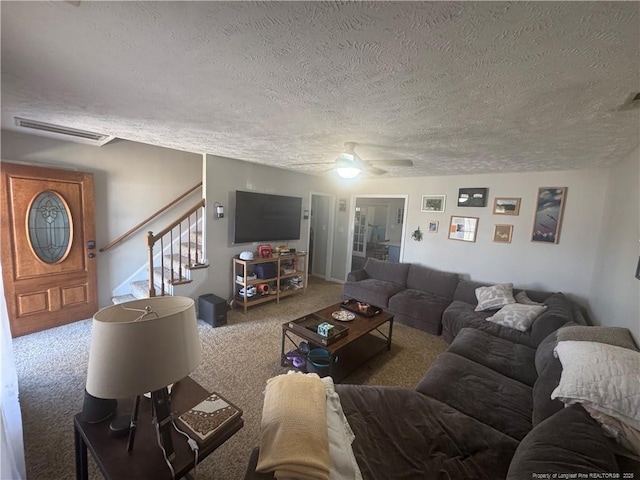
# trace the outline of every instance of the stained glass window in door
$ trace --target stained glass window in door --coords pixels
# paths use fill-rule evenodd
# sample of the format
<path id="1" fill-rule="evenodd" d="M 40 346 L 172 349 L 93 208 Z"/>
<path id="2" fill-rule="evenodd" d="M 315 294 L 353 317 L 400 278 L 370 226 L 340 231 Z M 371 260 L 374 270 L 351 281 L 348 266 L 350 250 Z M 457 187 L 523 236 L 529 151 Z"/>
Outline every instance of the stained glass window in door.
<path id="1" fill-rule="evenodd" d="M 28 237 L 32 251 L 41 260 L 46 263 L 53 264 L 64 260 L 70 250 L 73 233 L 73 226 L 68 206 L 62 197 L 54 191 L 43 191 L 35 197 L 30 206 L 27 215 Z"/>

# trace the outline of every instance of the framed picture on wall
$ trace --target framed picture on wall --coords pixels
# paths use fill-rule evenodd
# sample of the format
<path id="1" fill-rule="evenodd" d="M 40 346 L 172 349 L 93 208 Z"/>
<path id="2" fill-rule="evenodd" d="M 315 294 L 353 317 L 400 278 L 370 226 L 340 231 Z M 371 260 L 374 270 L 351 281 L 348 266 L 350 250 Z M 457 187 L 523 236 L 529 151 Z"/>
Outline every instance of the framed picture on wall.
<path id="1" fill-rule="evenodd" d="M 519 213 L 521 198 L 509 197 L 495 197 L 494 203 L 493 214 L 500 215 L 512 215 L 516 216 L 520 214 Z"/>
<path id="2" fill-rule="evenodd" d="M 485 207 L 486 205 L 487 196 L 488 188 L 460 188 L 459 190 L 457 206 L 460 207 Z"/>
<path id="3" fill-rule="evenodd" d="M 567 187 L 544 187 L 539 188 L 531 241 L 538 242 L 556 244 L 559 242 L 564 206 L 567 193 Z"/>
<path id="4" fill-rule="evenodd" d="M 479 221 L 478 217 L 467 217 L 451 216 L 451 219 L 448 239 L 472 242 L 476 241 L 478 221 Z"/>
<path id="5" fill-rule="evenodd" d="M 513 225 L 500 224 L 496 224 L 494 227 L 493 241 L 499 243 L 511 243 L 513 230 Z"/>
<path id="6" fill-rule="evenodd" d="M 421 212 L 445 212 L 445 203 L 446 195 L 423 195 L 422 198 Z"/>
<path id="7" fill-rule="evenodd" d="M 430 221 L 428 225 L 428 230 L 427 228 L 428 233 L 437 233 L 439 228 L 439 221 Z"/>

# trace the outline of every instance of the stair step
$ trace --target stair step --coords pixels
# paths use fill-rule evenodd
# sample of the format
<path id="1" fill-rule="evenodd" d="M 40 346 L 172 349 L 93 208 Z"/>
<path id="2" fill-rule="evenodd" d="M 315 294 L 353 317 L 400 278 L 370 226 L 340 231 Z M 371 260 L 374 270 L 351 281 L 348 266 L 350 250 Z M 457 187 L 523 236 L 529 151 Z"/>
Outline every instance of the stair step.
<path id="1" fill-rule="evenodd" d="M 154 285 L 161 285 L 164 281 L 165 285 L 174 284 L 172 285 L 180 284 L 189 283 L 192 281 L 183 274 L 181 277 L 178 272 L 174 271 L 173 274 L 173 283 L 171 279 L 172 270 L 168 268 L 156 267 L 154 270 Z"/>
<path id="2" fill-rule="evenodd" d="M 191 242 L 201 245 L 203 244 L 203 233 L 200 229 L 196 232 L 191 232 L 189 236 Z"/>
<path id="3" fill-rule="evenodd" d="M 189 263 L 193 263 L 195 260 L 197 255 L 198 262 L 202 262 L 203 257 L 203 253 L 201 244 L 196 243 L 192 242 L 185 242 L 180 245 L 180 255 L 187 258 L 191 259 Z"/>
<path id="4" fill-rule="evenodd" d="M 187 271 L 193 267 L 200 267 L 201 264 L 197 265 L 193 265 L 193 262 L 187 257 L 178 254 L 174 254 L 173 257 L 169 255 L 164 255 L 165 266 L 169 267 L 169 264 L 177 274 L 182 267 L 183 272 L 183 276 L 188 276 Z"/>
<path id="5" fill-rule="evenodd" d="M 149 298 L 148 289 L 148 280 L 143 280 L 141 281 L 136 281 L 131 283 L 131 288 L 132 294 L 136 299 Z M 158 287 L 155 288 L 159 291 Z"/>
<path id="6" fill-rule="evenodd" d="M 137 298 L 132 294 L 125 294 L 127 295 L 123 295 L 112 297 L 112 303 L 115 305 L 132 301 L 135 301 Z"/>

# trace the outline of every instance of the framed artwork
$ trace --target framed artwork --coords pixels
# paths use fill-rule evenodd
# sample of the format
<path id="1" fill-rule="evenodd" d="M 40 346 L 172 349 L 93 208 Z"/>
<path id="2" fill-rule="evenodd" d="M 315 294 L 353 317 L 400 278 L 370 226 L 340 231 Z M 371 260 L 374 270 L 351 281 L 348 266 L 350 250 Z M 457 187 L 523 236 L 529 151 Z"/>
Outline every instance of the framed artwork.
<path id="1" fill-rule="evenodd" d="M 534 222 L 531 241 L 549 243 L 555 244 L 559 243 L 564 205 L 567 193 L 567 187 L 543 187 L 538 189 L 537 205 L 534 218 Z"/>
<path id="2" fill-rule="evenodd" d="M 509 197 L 495 197 L 494 203 L 493 214 L 504 215 L 512 215 L 516 216 L 520 214 L 519 213 L 521 198 Z"/>
<path id="3" fill-rule="evenodd" d="M 346 199 L 339 199 L 339 211 L 342 212 L 346 211 L 346 206 L 347 202 Z"/>
<path id="4" fill-rule="evenodd" d="M 460 207 L 485 207 L 486 205 L 487 194 L 488 188 L 460 188 L 459 190 L 457 206 Z"/>
<path id="5" fill-rule="evenodd" d="M 428 233 L 437 233 L 439 228 L 439 221 L 430 221 L 428 227 Z"/>
<path id="6" fill-rule="evenodd" d="M 513 225 L 501 224 L 497 224 L 494 226 L 493 241 L 499 243 L 511 243 L 513 230 Z"/>
<path id="7" fill-rule="evenodd" d="M 421 211 L 426 212 L 445 212 L 445 203 L 446 195 L 423 195 L 422 198 Z"/>
<path id="8" fill-rule="evenodd" d="M 448 239 L 471 242 L 475 242 L 476 240 L 478 221 L 479 221 L 478 217 L 469 217 L 451 216 L 451 219 Z"/>

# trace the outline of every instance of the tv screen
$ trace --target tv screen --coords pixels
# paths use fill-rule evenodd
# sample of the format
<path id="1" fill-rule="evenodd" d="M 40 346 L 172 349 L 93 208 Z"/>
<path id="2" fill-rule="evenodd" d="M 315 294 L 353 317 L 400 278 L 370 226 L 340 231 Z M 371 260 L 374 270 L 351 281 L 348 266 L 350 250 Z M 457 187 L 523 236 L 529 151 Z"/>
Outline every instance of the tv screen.
<path id="1" fill-rule="evenodd" d="M 236 191 L 235 208 L 235 218 L 234 243 L 264 242 L 269 241 L 291 240 L 300 239 L 300 231 L 302 198 L 296 197 L 250 192 Z"/>

